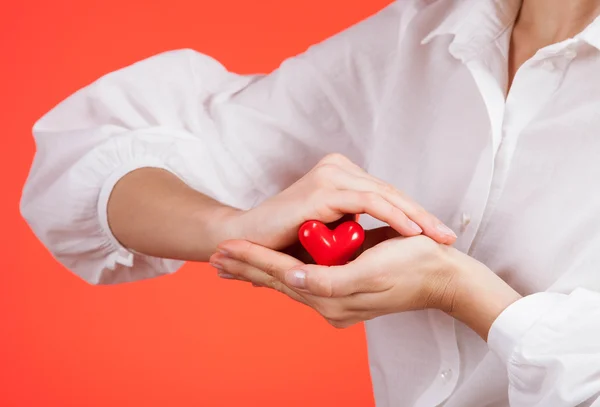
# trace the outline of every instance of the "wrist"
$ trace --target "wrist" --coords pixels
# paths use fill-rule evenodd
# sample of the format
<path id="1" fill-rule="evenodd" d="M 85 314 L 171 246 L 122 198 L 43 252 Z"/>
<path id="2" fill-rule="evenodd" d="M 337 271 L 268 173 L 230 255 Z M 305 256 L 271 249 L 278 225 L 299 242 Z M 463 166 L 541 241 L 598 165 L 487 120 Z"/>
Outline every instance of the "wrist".
<path id="1" fill-rule="evenodd" d="M 246 211 L 224 205 L 219 204 L 211 210 L 204 209 L 195 216 L 195 221 L 197 225 L 198 235 L 197 241 L 202 245 L 198 250 L 200 259 L 197 261 L 207 261 L 210 256 L 215 253 L 219 244 L 224 241 L 228 240 L 245 238 L 242 216 Z"/>
<path id="2" fill-rule="evenodd" d="M 507 307 L 521 298 L 519 294 L 485 265 L 471 257 L 455 249 L 451 249 L 451 262 L 454 275 L 454 296 L 453 307 L 447 313 L 468 326 L 485 340 L 492 325 L 497 318 Z"/>

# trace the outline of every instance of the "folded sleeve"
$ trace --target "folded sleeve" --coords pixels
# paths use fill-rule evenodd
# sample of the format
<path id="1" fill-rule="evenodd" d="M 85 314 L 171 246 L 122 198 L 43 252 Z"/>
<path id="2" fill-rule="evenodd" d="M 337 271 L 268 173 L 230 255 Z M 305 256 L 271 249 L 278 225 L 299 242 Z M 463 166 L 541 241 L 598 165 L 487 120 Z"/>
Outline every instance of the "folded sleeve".
<path id="1" fill-rule="evenodd" d="M 396 48 L 409 5 L 399 1 L 335 36 L 282 63 L 278 69 L 267 75 L 240 75 L 229 71 L 215 59 L 192 50 L 179 50 L 162 53 L 109 74 L 80 90 L 59 104 L 37 122 L 33 129 L 37 149 L 21 201 L 21 212 L 35 234 L 59 262 L 88 282 L 98 284 L 139 280 L 173 272 L 183 264 L 178 261 L 153 258 L 132 252 L 121 246 L 108 228 L 106 208 L 114 184 L 129 171 L 144 167 L 162 168 L 175 174 L 195 189 L 223 203 L 243 209 L 249 208 L 286 187 L 301 176 L 327 153 L 339 152 L 362 164 L 386 81 L 393 70 Z"/>
<path id="2" fill-rule="evenodd" d="M 489 333 L 488 342 L 490 347 L 506 364 L 509 377 L 509 397 L 511 407 L 551 407 L 600 406 L 600 293 L 581 288 L 575 290 L 570 294 L 544 292 L 525 297 L 507 308 L 494 323 Z"/>

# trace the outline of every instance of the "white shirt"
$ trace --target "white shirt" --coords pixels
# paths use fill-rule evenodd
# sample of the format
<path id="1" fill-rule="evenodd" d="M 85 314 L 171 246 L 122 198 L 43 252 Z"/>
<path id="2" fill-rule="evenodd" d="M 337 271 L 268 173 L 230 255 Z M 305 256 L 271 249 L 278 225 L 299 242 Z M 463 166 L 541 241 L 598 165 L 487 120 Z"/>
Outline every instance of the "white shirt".
<path id="1" fill-rule="evenodd" d="M 506 407 L 600 405 L 600 119 L 600 19 L 572 39 L 542 49 L 521 67 L 507 96 L 507 52 L 511 29 L 520 2 L 512 0 L 407 0 L 394 3 L 372 17 L 290 59 L 270 75 L 242 76 L 229 72 L 214 59 L 187 49 L 158 55 L 108 75 L 74 94 L 44 116 L 33 128 L 38 150 L 22 199 L 22 212 L 36 234 L 61 263 L 90 283 L 103 284 L 144 279 L 175 271 L 182 263 L 135 254 L 121 247 L 108 228 L 106 212 L 107 198 L 118 179 L 135 168 L 153 166 L 170 170 L 196 189 L 227 204 L 248 209 L 294 182 L 328 152 L 343 153 L 374 175 L 399 187 L 458 232 L 457 248 L 480 260 L 525 296 L 498 317 L 486 343 L 464 326 L 436 310 L 388 315 L 366 323 L 372 376 L 377 406 Z M 363 217 L 367 228 L 379 223 Z"/>

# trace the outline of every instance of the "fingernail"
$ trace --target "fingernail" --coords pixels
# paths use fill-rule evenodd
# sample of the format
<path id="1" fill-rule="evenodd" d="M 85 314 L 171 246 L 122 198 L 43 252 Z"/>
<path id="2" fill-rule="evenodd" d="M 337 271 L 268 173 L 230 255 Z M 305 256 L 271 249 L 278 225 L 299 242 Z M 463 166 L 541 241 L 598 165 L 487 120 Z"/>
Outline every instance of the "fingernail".
<path id="1" fill-rule="evenodd" d="M 222 265 L 214 262 L 210 262 L 209 264 L 214 268 L 218 270 L 222 270 L 225 268 Z"/>
<path id="2" fill-rule="evenodd" d="M 217 249 L 218 253 L 222 254 L 224 256 L 230 257 L 230 254 L 227 250 L 223 249 L 219 249 L 221 248 Z"/>
<path id="3" fill-rule="evenodd" d="M 306 272 L 302 270 L 294 270 L 289 272 L 287 272 L 285 277 L 286 283 L 296 288 L 305 288 L 306 286 Z"/>
<path id="4" fill-rule="evenodd" d="M 233 279 L 237 278 L 233 275 L 225 272 L 220 272 L 222 273 L 218 273 L 218 275 L 220 278 L 227 279 Z"/>
<path id="5" fill-rule="evenodd" d="M 457 236 L 454 231 L 452 231 L 449 227 L 442 223 L 440 223 L 439 225 L 438 223 L 437 229 L 442 233 L 449 236 L 456 238 Z"/>
<path id="6" fill-rule="evenodd" d="M 408 222 L 409 227 L 417 233 L 422 233 L 423 231 L 421 227 L 416 223 L 413 221 L 409 219 Z"/>

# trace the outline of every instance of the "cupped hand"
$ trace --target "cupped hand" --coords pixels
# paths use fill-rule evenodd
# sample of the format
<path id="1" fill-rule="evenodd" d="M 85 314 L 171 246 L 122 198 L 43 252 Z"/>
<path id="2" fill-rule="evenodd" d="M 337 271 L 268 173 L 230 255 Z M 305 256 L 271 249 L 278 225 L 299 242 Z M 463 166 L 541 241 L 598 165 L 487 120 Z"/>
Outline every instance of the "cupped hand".
<path id="1" fill-rule="evenodd" d="M 247 241 L 234 240 L 222 243 L 219 247 L 220 251 L 211 257 L 211 263 L 227 276 L 251 282 L 256 285 L 273 288 L 300 302 L 312 307 L 336 327 L 345 327 L 386 314 L 428 308 L 437 308 L 449 313 L 453 312 L 457 287 L 455 278 L 457 267 L 453 254 L 455 249 L 439 243 L 423 235 L 408 238 L 398 237 L 396 232 L 389 228 L 381 228 L 376 233 L 382 242 L 365 251 L 353 261 L 343 266 L 326 267 L 306 264 L 293 257 Z"/>
<path id="2" fill-rule="evenodd" d="M 247 211 L 235 211 L 228 214 L 225 220 L 221 219 L 217 220 L 222 227 L 231 229 L 228 235 L 247 240 L 275 250 L 283 250 L 296 242 L 298 229 L 305 221 L 316 220 L 326 223 L 334 222 L 348 214 L 367 214 L 387 224 L 403 236 L 414 236 L 422 234 L 430 237 L 439 243 L 450 244 L 454 243 L 456 236 L 453 231 L 407 196 L 392 186 L 372 176 L 345 157 L 337 154 L 327 156 L 302 178 L 281 193 L 267 200 L 255 208 Z"/>

